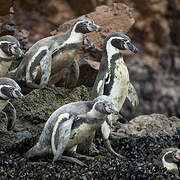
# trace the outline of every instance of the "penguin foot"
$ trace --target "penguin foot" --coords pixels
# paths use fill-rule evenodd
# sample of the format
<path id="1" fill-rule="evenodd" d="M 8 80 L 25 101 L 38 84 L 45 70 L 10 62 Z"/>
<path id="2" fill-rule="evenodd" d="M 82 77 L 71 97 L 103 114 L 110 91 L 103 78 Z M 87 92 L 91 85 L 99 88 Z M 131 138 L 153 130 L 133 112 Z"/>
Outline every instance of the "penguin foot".
<path id="1" fill-rule="evenodd" d="M 74 152 L 69 152 L 69 154 L 75 158 L 77 158 L 87 160 L 94 160 L 94 158 L 89 156 L 84 155 Z"/>
<path id="2" fill-rule="evenodd" d="M 59 89 L 55 86 L 46 85 L 44 88 L 45 89 L 52 91 L 53 93 L 59 95 L 64 96 L 64 92 L 63 91 Z"/>
<path id="3" fill-rule="evenodd" d="M 67 156 L 61 156 L 61 159 L 59 160 L 61 160 L 73 163 L 79 164 L 81 166 L 86 166 L 86 167 L 88 166 L 76 158 Z"/>
<path id="4" fill-rule="evenodd" d="M 115 152 L 112 147 L 108 139 L 107 139 L 105 140 L 104 141 L 105 145 L 109 152 L 121 159 L 125 160 L 127 159 L 123 156 Z"/>
<path id="5" fill-rule="evenodd" d="M 129 136 L 124 134 L 126 133 L 121 132 L 123 133 L 118 132 L 114 132 L 112 131 L 110 135 L 112 139 L 118 139 L 127 138 Z"/>

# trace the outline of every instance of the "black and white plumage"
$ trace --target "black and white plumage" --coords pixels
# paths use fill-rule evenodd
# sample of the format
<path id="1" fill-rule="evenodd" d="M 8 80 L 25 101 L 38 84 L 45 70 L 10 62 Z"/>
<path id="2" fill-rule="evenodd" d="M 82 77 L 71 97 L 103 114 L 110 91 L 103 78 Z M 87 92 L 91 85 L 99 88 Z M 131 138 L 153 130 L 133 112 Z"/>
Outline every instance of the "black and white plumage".
<path id="1" fill-rule="evenodd" d="M 21 92 L 21 89 L 19 85 L 12 79 L 4 77 L 0 78 L 0 112 L 4 112 L 8 120 L 7 129 L 8 130 L 12 130 L 14 127 L 16 119 L 16 111 L 14 107 L 9 101 L 11 99 L 15 99 L 13 98 L 20 99 L 24 100 L 24 96 Z"/>
<path id="2" fill-rule="evenodd" d="M 134 87 L 133 86 L 130 82 L 129 77 L 129 73 L 126 65 L 123 59 L 122 51 L 125 50 L 129 50 L 133 52 L 133 53 L 137 53 L 138 49 L 132 44 L 130 38 L 124 34 L 120 32 L 115 32 L 110 35 L 104 40 L 103 48 L 103 52 L 101 61 L 98 74 L 93 87 L 92 94 L 92 98 L 94 98 L 100 95 L 106 95 L 112 98 L 113 102 L 114 103 L 116 108 L 120 111 L 123 104 L 127 96 L 128 100 L 129 99 L 133 106 L 136 106 L 138 103 L 138 97 Z M 106 145 L 109 144 L 109 148 L 108 148 L 112 153 L 116 155 L 116 154 L 111 147 L 108 139 L 111 131 L 109 124 L 105 121 L 102 125 L 101 128 L 102 134 Z M 112 124 L 112 122 L 116 117 L 112 114 L 108 116 L 109 123 Z"/>
<path id="3" fill-rule="evenodd" d="M 83 44 L 84 38 L 87 40 L 87 36 L 84 34 L 94 31 L 100 31 L 100 27 L 93 22 L 93 20 L 85 17 L 81 17 L 76 20 L 71 27 L 66 33 L 62 33 L 42 39 L 37 42 L 26 52 L 25 56 L 16 71 L 14 78 L 18 81 L 25 81 L 27 85 L 33 88 L 42 88 L 47 85 L 55 85 L 62 86 L 71 87 L 75 86 L 79 76 L 79 67 L 75 58 L 77 52 Z"/>
<path id="4" fill-rule="evenodd" d="M 167 170 L 173 173 L 174 175 L 175 173 L 176 178 L 180 179 L 179 174 L 179 172 L 178 165 L 176 164 L 180 163 L 180 149 L 176 148 L 167 148 L 163 150 L 159 156 L 158 159 L 157 163 L 159 166 L 167 168 Z"/>
<path id="5" fill-rule="evenodd" d="M 2 77 L 6 75 L 9 68 L 13 60 L 16 60 L 23 57 L 24 55 L 23 51 L 21 50 L 19 41 L 14 37 L 10 35 L 6 35 L 1 37 L 0 38 L 0 77 Z"/>
<path id="6" fill-rule="evenodd" d="M 79 144 L 88 143 L 85 141 L 89 141 L 89 137 L 96 132 L 96 131 L 106 119 L 106 116 L 112 113 L 118 113 L 111 99 L 107 96 L 100 96 L 92 101 L 83 101 L 67 104 L 61 107 L 54 112 L 52 114 L 47 121 L 39 139 L 38 143 L 27 152 L 25 156 L 28 158 L 45 155 L 49 153 L 54 153 L 54 162 L 62 157 L 62 153 L 65 151 L 71 154 L 71 155 L 76 154 L 76 149 Z"/>
<path id="7" fill-rule="evenodd" d="M 116 107 L 120 110 L 124 102 L 126 97 L 128 97 L 128 89 L 130 88 L 129 94 L 130 92 L 131 96 L 131 100 L 130 101 L 135 105 L 137 100 L 136 99 L 136 92 L 134 97 L 132 93 L 135 90 L 130 82 L 129 77 L 129 73 L 126 65 L 123 59 L 122 52 L 124 50 L 129 50 L 137 54 L 138 50 L 133 44 L 132 45 L 130 38 L 124 34 L 120 32 L 115 32 L 110 35 L 105 39 L 103 49 L 103 53 L 102 57 L 98 74 L 93 87 L 92 94 L 92 98 L 94 98 L 100 95 L 106 95 L 111 97 Z"/>

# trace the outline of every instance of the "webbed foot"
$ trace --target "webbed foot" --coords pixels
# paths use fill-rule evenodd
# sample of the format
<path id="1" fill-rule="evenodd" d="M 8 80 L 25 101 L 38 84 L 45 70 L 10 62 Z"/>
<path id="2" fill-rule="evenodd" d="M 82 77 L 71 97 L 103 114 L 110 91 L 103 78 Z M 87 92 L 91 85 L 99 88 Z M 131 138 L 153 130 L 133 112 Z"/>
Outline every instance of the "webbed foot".
<path id="1" fill-rule="evenodd" d="M 61 156 L 61 159 L 59 160 L 61 160 L 73 163 L 79 164 L 81 166 L 86 166 L 86 167 L 88 166 L 76 158 L 67 156 L 62 155 L 64 156 Z"/>
<path id="2" fill-rule="evenodd" d="M 68 152 L 69 155 L 76 158 L 87 160 L 94 160 L 94 158 L 89 156 L 84 155 L 74 152 Z"/>
<path id="3" fill-rule="evenodd" d="M 55 86 L 47 85 L 42 88 L 47 89 L 51 91 L 55 94 L 59 95 L 64 96 L 64 92 L 60 89 L 59 89 Z"/>
<path id="4" fill-rule="evenodd" d="M 104 141 L 105 145 L 109 152 L 121 159 L 125 159 L 123 160 L 127 159 L 123 156 L 115 152 L 112 147 L 109 140 L 107 139 L 105 140 Z"/>

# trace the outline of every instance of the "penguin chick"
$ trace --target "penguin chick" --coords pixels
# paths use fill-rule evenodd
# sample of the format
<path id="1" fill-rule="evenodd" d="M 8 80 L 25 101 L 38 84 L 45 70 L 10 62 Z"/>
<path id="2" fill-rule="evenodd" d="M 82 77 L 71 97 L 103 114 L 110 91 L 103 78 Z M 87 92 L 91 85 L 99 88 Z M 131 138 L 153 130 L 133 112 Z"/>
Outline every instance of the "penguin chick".
<path id="1" fill-rule="evenodd" d="M 0 38 L 0 77 L 2 77 L 6 75 L 9 68 L 13 60 L 16 60 L 23 57 L 24 55 L 23 51 L 21 50 L 19 41 L 14 37 L 10 35 L 6 35 L 1 37 Z"/>
<path id="2" fill-rule="evenodd" d="M 27 85 L 33 88 L 44 88 L 47 84 L 51 86 L 56 85 L 56 83 L 64 85 L 64 78 L 67 74 L 66 82 L 66 87 L 72 87 L 77 82 L 79 75 L 79 67 L 75 58 L 76 54 L 83 44 L 84 38 L 86 39 L 85 34 L 95 31 L 101 31 L 100 27 L 93 22 L 93 20 L 85 17 L 79 17 L 74 23 L 71 27 L 66 33 L 62 33 L 42 39 L 34 44 L 26 53 L 24 57 L 15 74 L 15 79 L 18 81 L 25 81 Z M 71 84 L 73 77 L 74 79 L 73 84 Z M 69 70 L 68 74 L 67 69 Z"/>
<path id="3" fill-rule="evenodd" d="M 3 77 L 1 78 L 0 79 L 0 112 L 6 113 L 5 114 L 8 121 L 7 125 L 7 129 L 8 131 L 13 129 L 15 124 L 16 118 L 16 111 L 14 107 L 10 102 L 9 100 L 12 99 L 17 98 L 15 99 L 20 99 L 24 100 L 24 96 L 21 92 L 21 89 L 17 83 L 13 80 L 9 78 Z"/>
<path id="4" fill-rule="evenodd" d="M 179 170 L 177 164 L 180 163 L 180 149 L 176 148 L 167 148 L 163 150 L 158 158 L 158 162 L 157 162 L 159 166 L 167 168 L 167 170 L 171 172 L 175 175 L 177 179 L 180 179 L 179 174 Z"/>
<path id="5" fill-rule="evenodd" d="M 133 53 L 137 53 L 138 49 L 132 44 L 130 38 L 124 34 L 120 32 L 115 32 L 105 38 L 103 46 L 103 53 L 100 65 L 98 74 L 93 87 L 92 92 L 92 98 L 94 98 L 100 95 L 106 95 L 111 97 L 116 108 L 120 111 L 123 104 L 127 96 L 128 98 L 132 104 L 134 106 L 138 104 L 138 97 L 134 87 L 133 86 L 130 82 L 129 79 L 129 73 L 126 65 L 123 59 L 122 52 L 124 50 L 129 50 L 133 52 Z M 107 146 L 109 151 L 116 155 L 116 154 L 111 147 L 108 139 L 109 139 L 110 132 L 111 132 L 109 124 L 105 121 L 101 127 L 102 134 L 106 145 Z M 111 125 L 114 118 L 115 119 L 114 115 L 111 115 L 107 117 L 110 122 Z"/>
<path id="6" fill-rule="evenodd" d="M 61 160 L 59 159 L 64 157 L 62 155 L 64 151 L 70 155 L 75 157 L 82 158 L 88 157 L 87 156 L 76 153 L 76 149 L 79 144 L 87 143 L 88 137 L 95 133 L 96 131 L 101 125 L 105 120 L 107 115 L 114 113 L 117 114 L 118 112 L 115 107 L 110 97 L 106 96 L 100 96 L 92 101 L 83 101 L 67 104 L 61 107 L 54 112 L 52 114 L 46 123 L 44 128 L 40 136 L 38 143 L 28 151 L 25 155 L 26 158 L 30 158 L 36 156 L 41 156 L 45 155 L 49 153 L 53 153 L 54 157 L 53 161 Z M 80 161 L 73 161 L 77 163 Z"/>

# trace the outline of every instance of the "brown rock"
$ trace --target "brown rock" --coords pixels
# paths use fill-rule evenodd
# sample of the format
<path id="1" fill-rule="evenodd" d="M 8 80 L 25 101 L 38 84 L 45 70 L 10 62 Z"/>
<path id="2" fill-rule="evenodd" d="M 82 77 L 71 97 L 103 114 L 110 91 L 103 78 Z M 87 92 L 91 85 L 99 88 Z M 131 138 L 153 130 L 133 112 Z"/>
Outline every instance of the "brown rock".
<path id="1" fill-rule="evenodd" d="M 105 37 L 113 32 L 117 31 L 121 31 L 125 33 L 127 33 L 130 28 L 134 23 L 134 18 L 133 20 L 132 14 L 129 10 L 129 7 L 121 3 L 114 3 L 114 4 L 107 6 L 100 6 L 96 8 L 96 11 L 86 15 L 87 17 L 92 18 L 95 22 L 97 24 L 101 26 L 102 30 L 102 32 L 100 33 L 93 32 L 93 33 L 88 34 L 89 39 L 95 44 L 95 47 L 100 48 L 102 47 L 103 41 Z M 74 21 L 74 19 L 66 22 L 58 28 L 58 32 L 55 33 L 57 33 L 64 32 L 68 30 L 71 25 Z"/>
<path id="2" fill-rule="evenodd" d="M 162 135 L 166 136 L 167 135 L 174 135 L 177 131 L 178 128 L 180 128 L 180 119 L 179 119 L 176 117 L 171 117 L 169 118 L 164 115 L 160 114 L 153 114 L 149 115 L 141 115 L 133 119 L 127 124 L 122 125 L 120 129 L 117 131 L 123 136 L 132 135 L 145 136 L 149 136 L 154 137 Z"/>
<path id="3" fill-rule="evenodd" d="M 0 1 L 0 16 L 3 16 L 9 14 L 10 7 L 12 6 L 12 0 L 8 0 L 4 1 Z"/>

